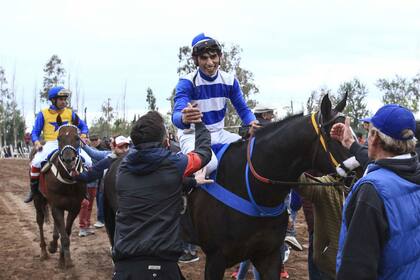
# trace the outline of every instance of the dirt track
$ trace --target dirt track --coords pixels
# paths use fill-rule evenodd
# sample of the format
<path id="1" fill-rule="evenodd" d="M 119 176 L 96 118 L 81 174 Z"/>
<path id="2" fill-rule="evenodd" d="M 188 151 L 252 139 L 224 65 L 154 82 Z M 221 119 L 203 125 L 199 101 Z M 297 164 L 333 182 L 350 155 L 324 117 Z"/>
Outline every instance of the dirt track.
<path id="1" fill-rule="evenodd" d="M 58 260 L 58 253 L 51 255 L 47 261 L 40 261 L 39 234 L 35 218 L 35 210 L 33 204 L 23 204 L 23 199 L 28 189 L 28 162 L 24 160 L 1 159 L 0 164 L 0 279 L 79 279 L 83 280 L 92 279 L 112 279 L 112 264 L 109 252 L 109 243 L 104 229 L 100 229 L 93 235 L 82 238 L 78 237 L 78 219 L 76 219 L 71 238 L 71 251 L 74 267 L 66 271 L 57 268 Z M 286 264 L 286 268 L 290 275 L 290 279 L 307 279 L 307 272 L 306 263 L 307 249 L 302 252 L 292 252 L 291 256 Z M 200 262 L 180 266 L 186 279 L 203 279 L 204 258 L 201 254 Z M 297 227 L 298 240 L 307 245 L 306 227 L 300 214 Z M 50 241 L 52 237 L 52 223 L 44 227 L 46 242 Z M 224 278 L 228 280 L 233 269 L 228 269 Z M 94 224 L 96 215 L 92 215 L 92 221 Z M 252 279 L 251 274 L 248 279 Z"/>

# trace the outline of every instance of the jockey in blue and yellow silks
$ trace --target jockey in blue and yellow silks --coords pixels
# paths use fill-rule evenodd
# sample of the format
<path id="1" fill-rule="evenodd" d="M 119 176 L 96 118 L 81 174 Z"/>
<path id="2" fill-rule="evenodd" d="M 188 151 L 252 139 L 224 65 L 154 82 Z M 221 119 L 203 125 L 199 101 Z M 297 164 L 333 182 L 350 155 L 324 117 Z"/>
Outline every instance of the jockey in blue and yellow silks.
<path id="1" fill-rule="evenodd" d="M 85 138 L 88 133 L 88 128 L 85 122 L 80 119 L 73 110 L 67 107 L 67 99 L 71 92 L 63 87 L 58 86 L 50 89 L 48 93 L 48 98 L 51 102 L 53 104 L 48 108 L 41 110 L 36 117 L 35 123 L 31 135 L 34 147 L 37 151 L 31 163 L 31 180 L 30 184 L 31 190 L 28 196 L 25 200 L 26 203 L 32 201 L 34 193 L 38 190 L 39 178 L 42 161 L 45 161 L 49 154 L 58 148 L 58 143 L 57 139 L 58 135 L 58 128 L 62 125 L 75 123 L 73 122 L 78 118 L 78 127 L 81 133 L 81 138 Z M 90 167 L 92 164 L 90 157 L 81 149 L 81 155 L 84 160 L 86 166 Z M 41 144 L 40 139 L 41 132 L 46 143 L 43 147 Z"/>

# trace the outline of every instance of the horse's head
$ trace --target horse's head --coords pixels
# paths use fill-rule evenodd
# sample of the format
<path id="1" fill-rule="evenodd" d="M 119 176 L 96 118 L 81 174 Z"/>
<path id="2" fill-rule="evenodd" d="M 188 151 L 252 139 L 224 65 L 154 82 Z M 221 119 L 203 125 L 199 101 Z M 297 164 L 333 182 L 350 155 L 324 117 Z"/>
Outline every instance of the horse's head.
<path id="1" fill-rule="evenodd" d="M 68 171 L 74 169 L 79 158 L 80 138 L 78 132 L 78 128 L 73 125 L 64 125 L 59 128 L 58 137 L 58 144 L 60 153 L 59 154 L 60 159 L 65 166 Z"/>
<path id="2" fill-rule="evenodd" d="M 335 108 L 333 108 L 330 100 L 328 94 L 324 96 L 321 103 L 320 110 L 312 119 L 313 125 L 318 127 L 317 133 L 319 139 L 315 149 L 315 151 L 312 163 L 312 167 L 324 173 L 328 173 L 335 172 L 335 168 L 337 164 L 350 157 L 349 151 L 341 145 L 338 141 L 334 140 L 330 137 L 330 128 L 336 123 L 345 121 L 345 116 L 342 112 L 345 108 L 348 94 L 346 93 L 343 99 L 339 102 Z"/>

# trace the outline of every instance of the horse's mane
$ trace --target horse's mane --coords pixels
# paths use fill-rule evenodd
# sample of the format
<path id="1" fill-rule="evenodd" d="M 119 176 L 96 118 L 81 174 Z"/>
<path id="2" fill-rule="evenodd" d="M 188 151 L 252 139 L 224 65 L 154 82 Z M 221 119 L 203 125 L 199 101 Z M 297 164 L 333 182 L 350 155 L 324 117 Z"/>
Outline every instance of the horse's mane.
<path id="1" fill-rule="evenodd" d="M 274 122 L 268 124 L 260 129 L 257 130 L 255 135 L 258 136 L 262 136 L 273 131 L 278 129 L 285 125 L 287 123 L 303 116 L 303 113 L 299 113 L 297 114 L 291 115 L 281 120 Z"/>

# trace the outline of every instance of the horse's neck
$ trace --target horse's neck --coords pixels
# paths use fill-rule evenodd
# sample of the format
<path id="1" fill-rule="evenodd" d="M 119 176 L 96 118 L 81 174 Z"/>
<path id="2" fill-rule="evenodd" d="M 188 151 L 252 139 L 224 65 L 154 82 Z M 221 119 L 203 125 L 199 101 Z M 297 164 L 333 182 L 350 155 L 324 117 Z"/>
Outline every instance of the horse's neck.
<path id="1" fill-rule="evenodd" d="M 312 154 L 311 147 L 312 136 L 308 130 L 310 128 L 304 120 L 294 120 L 297 124 L 278 128 L 271 133 L 257 134 L 253 150 L 251 161 L 257 173 L 265 178 L 282 181 L 296 181 L 299 175 L 311 166 L 310 154 Z M 245 178 L 247 147 L 247 142 L 241 144 L 237 143 L 232 145 L 230 149 L 225 155 L 219 167 L 218 181 L 227 188 L 244 198 L 248 199 L 248 193 L 246 185 Z M 269 185 L 257 180 L 251 172 L 248 172 L 249 184 L 251 190 L 257 202 L 267 206 L 273 206 L 281 202 L 290 190 L 290 186 L 284 185 Z"/>

